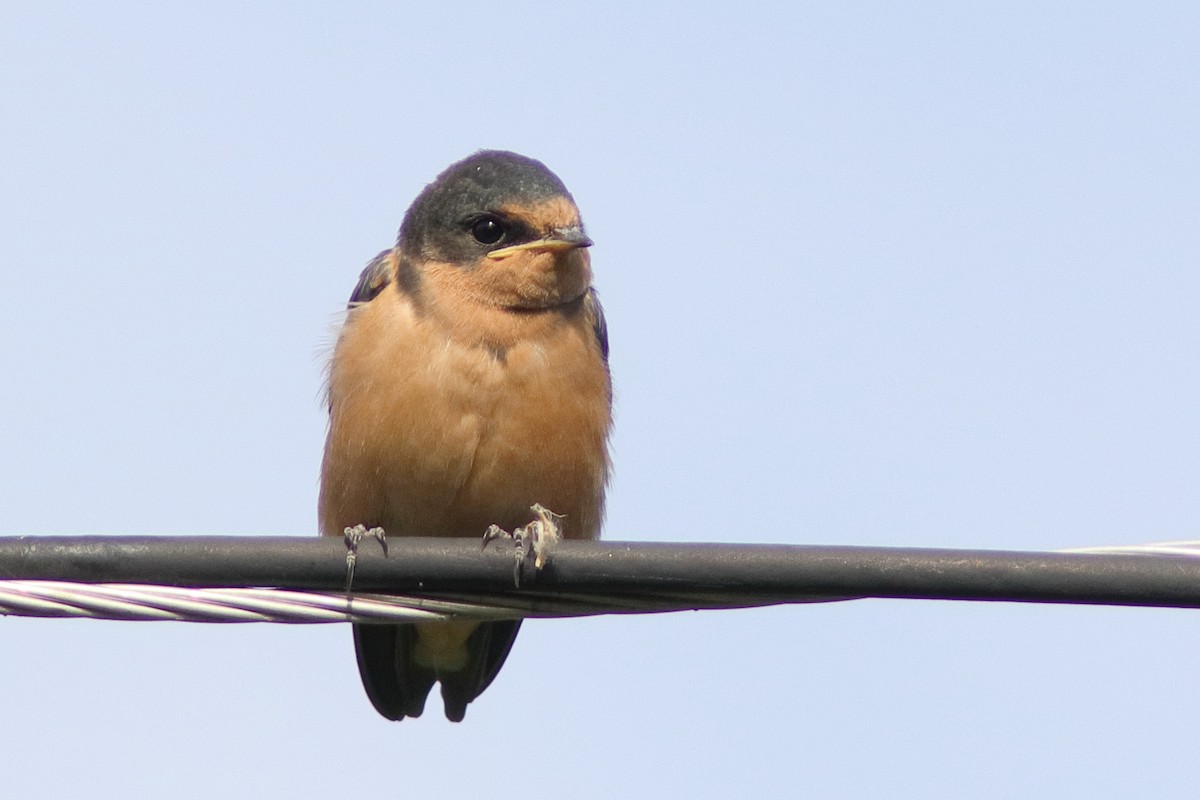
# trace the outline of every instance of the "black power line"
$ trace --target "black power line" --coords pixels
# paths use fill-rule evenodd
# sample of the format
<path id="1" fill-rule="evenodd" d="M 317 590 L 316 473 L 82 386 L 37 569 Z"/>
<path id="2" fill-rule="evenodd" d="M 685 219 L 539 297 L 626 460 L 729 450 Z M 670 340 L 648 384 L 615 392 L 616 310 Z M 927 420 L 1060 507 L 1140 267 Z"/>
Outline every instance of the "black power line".
<path id="1" fill-rule="evenodd" d="M 482 551 L 480 540 L 406 537 L 389 540 L 388 558 L 374 540 L 363 541 L 354 574 L 354 592 L 499 602 L 534 615 L 646 611 L 734 607 L 862 597 L 1200 607 L 1200 558 L 1175 555 L 1074 553 L 834 546 L 703 544 L 565 541 L 556 545 L 540 571 L 528 561 L 522 565 L 520 586 L 514 586 L 514 550 L 507 542 L 495 542 Z M 89 583 L 129 583 L 197 587 L 269 587 L 331 591 L 345 590 L 346 545 L 337 537 L 125 537 L 63 536 L 0 538 L 0 579 L 55 580 Z"/>

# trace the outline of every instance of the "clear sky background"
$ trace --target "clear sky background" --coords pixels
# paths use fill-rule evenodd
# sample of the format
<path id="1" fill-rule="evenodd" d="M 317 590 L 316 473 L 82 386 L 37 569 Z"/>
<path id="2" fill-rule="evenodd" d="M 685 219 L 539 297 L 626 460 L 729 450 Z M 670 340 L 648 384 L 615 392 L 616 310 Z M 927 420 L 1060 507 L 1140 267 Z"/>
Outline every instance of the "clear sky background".
<path id="1" fill-rule="evenodd" d="M 175 3 L 4 3 L 0 17 L 0 534 L 314 534 L 318 467 L 326 424 L 318 395 L 334 325 L 364 262 L 391 242 L 406 205 L 445 166 L 479 148 L 509 148 L 545 161 L 572 189 L 594 240 L 595 277 L 608 313 L 617 399 L 607 539 L 1047 549 L 1200 537 L 1200 13 L 1194 3 L 491 4 Z M 432 712 L 397 725 L 375 715 L 359 685 L 347 626 L 201 625 L 0 618 L 0 792 L 6 797 L 675 797 L 1194 797 L 1200 730 L 1200 611 L 864 600 L 773 609 L 528 622 L 501 677 L 456 726 Z"/>

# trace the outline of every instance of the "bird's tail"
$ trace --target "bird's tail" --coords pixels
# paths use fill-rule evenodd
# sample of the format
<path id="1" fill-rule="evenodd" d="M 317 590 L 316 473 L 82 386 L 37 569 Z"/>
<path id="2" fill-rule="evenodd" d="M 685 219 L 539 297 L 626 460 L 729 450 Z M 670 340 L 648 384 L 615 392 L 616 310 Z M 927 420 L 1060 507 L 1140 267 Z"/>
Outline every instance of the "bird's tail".
<path id="1" fill-rule="evenodd" d="M 418 625 L 373 625 L 357 624 L 352 626 L 360 674 L 367 695 L 378 712 L 387 719 L 396 720 L 420 716 L 434 682 L 441 681 L 446 717 L 455 723 L 463 719 L 467 706 L 492 683 L 508 655 L 520 627 L 521 620 L 479 623 L 465 640 L 466 656 L 462 664 L 448 669 L 428 665 L 418 658 Z"/>

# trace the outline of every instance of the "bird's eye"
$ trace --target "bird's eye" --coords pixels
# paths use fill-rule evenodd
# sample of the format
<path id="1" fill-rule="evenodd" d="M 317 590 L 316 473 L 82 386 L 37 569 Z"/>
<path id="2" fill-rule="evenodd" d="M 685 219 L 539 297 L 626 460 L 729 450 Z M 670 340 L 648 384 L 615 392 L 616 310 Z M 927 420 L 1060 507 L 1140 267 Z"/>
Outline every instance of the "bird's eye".
<path id="1" fill-rule="evenodd" d="M 475 240 L 482 244 L 489 245 L 497 243 L 506 234 L 506 228 L 500 220 L 491 215 L 480 218 L 471 225 L 471 233 Z"/>

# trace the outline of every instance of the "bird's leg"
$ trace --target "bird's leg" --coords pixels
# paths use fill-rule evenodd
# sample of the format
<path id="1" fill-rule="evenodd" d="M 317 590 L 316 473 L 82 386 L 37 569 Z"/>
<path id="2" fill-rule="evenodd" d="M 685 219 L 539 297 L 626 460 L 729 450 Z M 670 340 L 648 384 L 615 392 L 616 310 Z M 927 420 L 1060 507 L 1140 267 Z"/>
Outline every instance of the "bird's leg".
<path id="1" fill-rule="evenodd" d="M 347 567 L 346 592 L 348 601 L 350 597 L 352 584 L 359 546 L 362 540 L 367 536 L 374 538 L 380 543 L 385 557 L 388 556 L 388 547 L 384 530 L 380 527 L 367 528 L 362 524 L 344 528 L 344 539 L 347 549 L 346 563 Z"/>
<path id="2" fill-rule="evenodd" d="M 514 529 L 511 533 L 494 524 L 485 532 L 483 543 L 484 548 L 491 541 L 502 537 L 513 539 L 515 548 L 514 584 L 519 587 L 521 567 L 531 552 L 534 556 L 534 570 L 539 570 L 544 566 L 554 545 L 562 538 L 561 529 L 561 521 L 564 517 L 551 511 L 540 504 L 536 503 L 530 508 L 537 517 L 527 525 Z"/>

